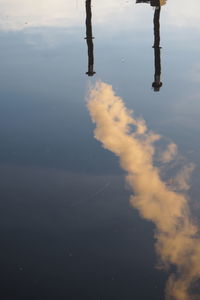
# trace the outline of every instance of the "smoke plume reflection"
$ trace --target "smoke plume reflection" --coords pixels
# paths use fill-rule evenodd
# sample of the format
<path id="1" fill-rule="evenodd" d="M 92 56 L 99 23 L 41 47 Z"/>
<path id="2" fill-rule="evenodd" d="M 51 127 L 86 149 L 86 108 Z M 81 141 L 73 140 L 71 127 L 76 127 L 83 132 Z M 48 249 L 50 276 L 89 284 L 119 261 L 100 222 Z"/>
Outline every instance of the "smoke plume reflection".
<path id="1" fill-rule="evenodd" d="M 111 86 L 102 82 L 98 82 L 90 89 L 88 97 L 88 107 L 92 120 L 96 124 L 96 128 L 94 132 L 95 138 L 101 142 L 104 148 L 109 150 L 119 157 L 120 165 L 127 173 L 126 179 L 133 192 L 130 201 L 131 205 L 138 210 L 142 217 L 153 222 L 156 228 L 155 233 L 156 242 L 155 246 L 159 259 L 159 267 L 167 269 L 171 266 L 176 267 L 176 273 L 170 275 L 166 287 L 166 299 L 175 300 L 192 300 L 200 299 L 199 295 L 195 295 L 193 288 L 200 276 L 200 240 L 198 234 L 198 228 L 191 219 L 188 203 L 188 199 L 184 191 L 188 188 L 186 181 L 189 179 L 189 175 L 193 169 L 193 165 L 186 166 L 178 174 L 173 182 L 177 182 L 178 187 L 177 190 L 168 183 L 161 179 L 160 173 L 160 169 L 154 165 L 155 146 L 155 142 L 161 138 L 158 134 L 148 130 L 147 126 L 144 120 L 133 117 L 131 112 L 125 106 L 122 99 L 116 96 Z M 163 153 L 163 163 L 169 162 L 177 151 L 177 147 L 173 144 Z M 181 189 L 181 182 L 184 187 Z"/>

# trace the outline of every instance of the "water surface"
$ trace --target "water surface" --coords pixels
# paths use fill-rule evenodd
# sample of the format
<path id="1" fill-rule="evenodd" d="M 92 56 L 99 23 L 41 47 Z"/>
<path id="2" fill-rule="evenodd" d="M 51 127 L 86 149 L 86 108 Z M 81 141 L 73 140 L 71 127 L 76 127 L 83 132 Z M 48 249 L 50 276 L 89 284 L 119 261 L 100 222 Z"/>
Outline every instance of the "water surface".
<path id="1" fill-rule="evenodd" d="M 0 215 L 1 247 L 1 281 L 0 298 L 4 300 L 28 299 L 33 300 L 48 299 L 91 300 L 142 299 L 157 300 L 164 299 L 164 291 L 168 273 L 156 269 L 157 258 L 154 249 L 154 225 L 142 219 L 129 203 L 129 198 L 132 192 L 125 183 L 124 175 L 115 156 L 101 147 L 100 143 L 93 138 L 93 126 L 86 105 L 86 100 L 89 86 L 100 79 L 113 86 L 118 96 L 122 97 L 126 106 L 144 119 L 150 129 L 174 142 L 183 158 L 183 163 L 191 162 L 197 165 L 191 179 L 191 187 L 189 191 L 191 211 L 199 218 L 199 176 L 200 156 L 199 151 L 200 115 L 199 38 L 200 34 L 199 3 L 195 0 L 169 0 L 160 10 L 160 83 L 159 91 L 154 91 L 152 84 L 155 80 L 155 47 L 153 18 L 155 10 L 150 4 L 124 0 L 92 1 L 92 36 L 94 63 L 92 76 L 88 76 L 88 48 L 85 22 L 86 13 L 84 0 L 70 1 L 39 1 L 1 0 L 0 5 L 0 96 L 1 101 L 0 118 L 0 130 L 1 142 L 0 151 L 1 189 Z"/>

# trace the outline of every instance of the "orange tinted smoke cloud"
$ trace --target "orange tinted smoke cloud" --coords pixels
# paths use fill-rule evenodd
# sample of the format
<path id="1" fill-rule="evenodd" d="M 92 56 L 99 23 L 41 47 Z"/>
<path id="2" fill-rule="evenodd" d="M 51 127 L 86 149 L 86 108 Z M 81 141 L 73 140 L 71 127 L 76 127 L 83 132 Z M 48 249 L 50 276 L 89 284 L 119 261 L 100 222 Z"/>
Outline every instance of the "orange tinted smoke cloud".
<path id="1" fill-rule="evenodd" d="M 192 288 L 200 276 L 200 240 L 197 235 L 198 229 L 191 219 L 186 196 L 183 191 L 179 192 L 176 191 L 161 179 L 159 168 L 154 166 L 153 159 L 155 152 L 154 142 L 161 138 L 159 135 L 153 132 L 149 131 L 143 119 L 137 119 L 132 116 L 130 111 L 126 109 L 122 99 L 116 96 L 111 86 L 102 82 L 98 82 L 90 91 L 88 97 L 88 107 L 92 120 L 96 124 L 96 128 L 94 132 L 95 138 L 101 142 L 104 148 L 109 150 L 119 157 L 121 167 L 127 172 L 126 180 L 132 189 L 133 193 L 130 200 L 131 205 L 137 209 L 142 217 L 153 222 L 156 228 L 155 234 L 156 242 L 155 246 L 161 267 L 166 268 L 172 265 L 176 266 L 177 272 L 169 277 L 166 288 L 166 299 L 175 300 L 192 300 L 200 299 L 200 296 L 192 294 Z M 183 167 L 183 173 L 179 172 L 177 182 L 185 181 L 187 177 L 187 171 L 191 174 L 192 164 L 188 167 Z M 176 146 L 170 146 L 168 148 L 169 154 L 165 150 L 163 163 L 176 152 Z"/>

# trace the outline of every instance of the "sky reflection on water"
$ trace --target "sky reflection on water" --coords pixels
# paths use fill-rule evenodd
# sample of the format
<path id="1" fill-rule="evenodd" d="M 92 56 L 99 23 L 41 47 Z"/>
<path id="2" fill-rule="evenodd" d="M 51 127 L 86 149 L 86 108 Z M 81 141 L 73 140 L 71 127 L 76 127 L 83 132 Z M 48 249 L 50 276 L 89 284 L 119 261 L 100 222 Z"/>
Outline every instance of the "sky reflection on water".
<path id="1" fill-rule="evenodd" d="M 1 144 L 0 151 L 1 188 L 2 192 L 0 216 L 2 241 L 0 259 L 2 267 L 1 276 L 2 288 L 0 292 L 1 299 L 65 299 L 74 300 L 149 299 L 156 300 L 164 299 L 165 283 L 169 274 L 155 270 L 156 258 L 154 251 L 153 225 L 142 220 L 128 202 L 131 192 L 124 184 L 124 174 L 119 168 L 117 159 L 110 152 L 103 150 L 93 136 L 93 128 L 86 106 L 85 96 L 89 85 L 100 78 L 112 85 L 118 96 L 123 98 L 126 106 L 145 119 L 150 129 L 176 143 L 181 154 L 185 157 L 183 163 L 193 162 L 196 166 L 191 179 L 190 206 L 195 215 L 199 216 L 199 180 L 200 176 L 199 135 L 200 128 L 199 121 L 200 113 L 199 62 L 200 6 L 197 0 L 188 1 L 184 0 L 169 1 L 162 7 L 160 16 L 161 76 L 162 87 L 155 93 L 152 88 L 155 73 L 153 44 L 154 40 L 153 15 L 154 11 L 149 4 L 136 4 L 132 1 L 116 0 L 92 1 L 92 16 L 94 55 L 94 70 L 96 74 L 91 78 L 87 78 L 88 64 L 85 21 L 85 0 L 62 1 L 0 0 L 0 94 L 1 98 L 0 125 Z"/>

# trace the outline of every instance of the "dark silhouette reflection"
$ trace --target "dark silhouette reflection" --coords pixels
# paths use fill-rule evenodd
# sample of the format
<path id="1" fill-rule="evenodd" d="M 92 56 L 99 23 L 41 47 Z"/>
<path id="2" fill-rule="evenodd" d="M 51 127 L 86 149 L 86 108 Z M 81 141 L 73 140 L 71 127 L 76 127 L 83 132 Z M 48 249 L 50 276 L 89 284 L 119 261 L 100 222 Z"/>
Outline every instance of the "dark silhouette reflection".
<path id="1" fill-rule="evenodd" d="M 151 6 L 156 7 L 162 6 L 166 4 L 166 0 L 136 0 L 136 3 L 150 3 Z"/>
<path id="2" fill-rule="evenodd" d="M 96 72 L 94 72 L 94 65 L 93 44 L 92 27 L 92 17 L 91 4 L 91 0 L 86 0 L 85 4 L 86 6 L 86 38 L 85 38 L 87 42 L 88 52 L 88 72 L 85 73 L 89 76 L 93 76 Z"/>
<path id="3" fill-rule="evenodd" d="M 160 7 L 160 0 L 150 0 L 150 5 L 154 7 L 158 7 L 156 8 Z"/>
<path id="4" fill-rule="evenodd" d="M 149 3 L 149 0 L 136 0 L 136 3 Z"/>
<path id="5" fill-rule="evenodd" d="M 136 3 L 149 3 L 151 6 L 155 8 L 154 15 L 153 24 L 154 22 L 154 46 L 153 44 L 154 52 L 154 62 L 155 68 L 154 81 L 152 84 L 152 86 L 155 92 L 159 91 L 162 85 L 161 78 L 161 61 L 160 48 L 161 50 L 160 43 L 160 18 L 161 6 L 165 5 L 166 4 L 166 0 L 136 0 Z"/>
<path id="6" fill-rule="evenodd" d="M 154 46 L 153 44 L 154 52 L 154 60 L 155 68 L 154 81 L 152 84 L 153 89 L 154 87 L 154 91 L 159 91 L 162 85 L 162 82 L 160 81 L 161 73 L 161 65 L 160 48 L 161 50 L 160 43 L 160 15 L 161 7 L 159 6 L 155 8 L 154 17 Z M 156 2 L 155 0 L 154 2 Z"/>
<path id="7" fill-rule="evenodd" d="M 136 0 L 136 3 L 149 3 L 151 1 L 147 0 Z"/>

